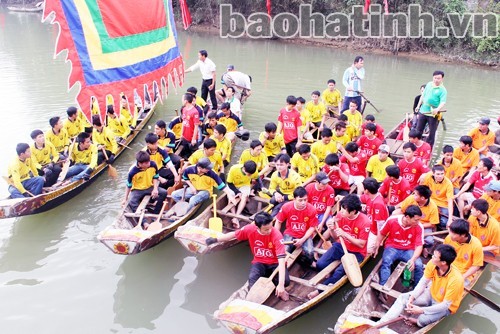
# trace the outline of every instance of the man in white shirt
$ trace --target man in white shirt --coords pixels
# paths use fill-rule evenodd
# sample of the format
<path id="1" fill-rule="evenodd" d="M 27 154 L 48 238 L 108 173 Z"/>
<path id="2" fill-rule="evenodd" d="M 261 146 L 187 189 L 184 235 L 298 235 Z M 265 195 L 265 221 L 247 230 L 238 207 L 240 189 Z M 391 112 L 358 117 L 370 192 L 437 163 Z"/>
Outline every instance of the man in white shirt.
<path id="1" fill-rule="evenodd" d="M 212 60 L 208 58 L 208 54 L 206 50 L 200 50 L 198 54 L 198 61 L 187 69 L 186 68 L 185 73 L 188 73 L 199 68 L 202 75 L 201 97 L 207 102 L 208 93 L 210 93 L 210 97 L 212 104 L 213 110 L 217 110 L 217 101 L 215 93 L 216 67 L 216 66 Z"/>
<path id="2" fill-rule="evenodd" d="M 349 109 L 349 105 L 352 100 L 356 101 L 358 106 L 361 108 L 362 102 L 361 95 L 357 92 L 362 92 L 361 81 L 365 79 L 364 59 L 360 56 L 356 56 L 353 65 L 346 69 L 344 73 L 342 82 L 346 89 L 344 100 L 342 108 L 341 113 L 346 110 Z"/>

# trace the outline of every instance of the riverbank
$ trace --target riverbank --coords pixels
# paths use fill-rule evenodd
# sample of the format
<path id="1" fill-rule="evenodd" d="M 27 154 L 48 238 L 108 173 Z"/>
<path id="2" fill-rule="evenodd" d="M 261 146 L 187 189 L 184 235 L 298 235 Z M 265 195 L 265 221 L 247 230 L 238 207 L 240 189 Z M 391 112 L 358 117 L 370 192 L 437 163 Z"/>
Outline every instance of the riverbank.
<path id="1" fill-rule="evenodd" d="M 497 70 L 500 68 L 500 64 L 496 62 L 479 62 L 464 58 L 459 55 L 449 55 L 441 54 L 428 50 L 399 51 L 395 52 L 389 50 L 390 45 L 389 43 L 385 49 L 372 43 L 373 39 L 334 39 L 302 38 L 291 38 L 289 39 L 274 39 L 279 43 L 288 43 L 300 45 L 310 45 L 322 47 L 329 47 L 348 50 L 354 52 L 359 51 L 364 54 L 369 53 L 402 57 L 437 63 L 450 63 L 458 65 L 466 64 L 470 66 L 475 66 L 487 69 Z M 194 24 L 189 27 L 187 31 L 209 33 L 215 35 L 220 35 L 220 28 L 214 24 L 206 23 L 204 24 Z M 177 29 L 183 29 L 182 25 L 178 25 Z M 249 37 L 240 37 L 244 39 Z"/>

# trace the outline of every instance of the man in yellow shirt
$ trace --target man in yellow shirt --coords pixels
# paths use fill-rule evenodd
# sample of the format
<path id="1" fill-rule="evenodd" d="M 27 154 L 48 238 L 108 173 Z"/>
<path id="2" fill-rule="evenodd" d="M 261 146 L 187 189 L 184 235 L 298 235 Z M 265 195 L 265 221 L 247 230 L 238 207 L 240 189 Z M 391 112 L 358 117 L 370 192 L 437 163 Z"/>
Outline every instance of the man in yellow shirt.
<path id="1" fill-rule="evenodd" d="M 452 182 L 454 189 L 454 193 L 458 192 L 460 185 L 460 180 L 462 179 L 464 172 L 461 163 L 458 159 L 453 157 L 453 147 L 449 145 L 444 145 L 442 151 L 443 152 L 442 159 L 438 163 L 444 166 L 445 170 L 445 176 Z"/>
<path id="2" fill-rule="evenodd" d="M 323 91 L 321 97 L 331 117 L 339 116 L 339 108 L 341 107 L 343 99 L 340 91 L 336 87 L 336 83 L 334 79 L 330 79 L 327 83 L 328 88 Z"/>
<path id="3" fill-rule="evenodd" d="M 229 139 L 225 137 L 226 133 L 226 127 L 222 124 L 218 124 L 214 127 L 213 134 L 210 138 L 214 140 L 216 144 L 217 149 L 221 154 L 224 166 L 226 167 L 230 162 L 232 150 L 232 144 Z"/>
<path id="4" fill-rule="evenodd" d="M 475 274 L 483 265 L 483 260 L 484 258 L 481 241 L 470 233 L 470 226 L 469 222 L 463 219 L 455 219 L 449 226 L 449 235 L 445 238 L 444 243 L 453 246 L 457 253 L 457 259 L 453 264 L 461 273 L 467 287 Z"/>
<path id="5" fill-rule="evenodd" d="M 302 186 L 305 186 L 315 180 L 315 175 L 320 171 L 318 158 L 313 154 L 311 154 L 311 147 L 307 144 L 302 144 L 294 155 L 291 160 L 291 165 L 293 169 L 299 173 L 302 182 Z"/>
<path id="6" fill-rule="evenodd" d="M 321 140 L 317 141 L 311 145 L 311 152 L 318 158 L 319 162 L 319 166 L 321 169 L 324 165 L 326 156 L 332 153 L 337 153 L 337 142 L 332 140 L 333 133 L 331 129 L 325 127 L 321 132 Z"/>
<path id="7" fill-rule="evenodd" d="M 313 91 L 311 94 L 311 101 L 306 103 L 305 108 L 309 113 L 310 126 L 312 130 L 318 128 L 320 132 L 323 128 L 323 127 L 327 113 L 325 105 L 323 103 L 319 98 L 321 93 L 318 91 Z"/>
<path id="8" fill-rule="evenodd" d="M 42 193 L 44 182 L 44 177 L 38 176 L 38 172 L 35 163 L 31 157 L 31 150 L 29 145 L 25 143 L 19 143 L 16 147 L 17 156 L 10 164 L 8 168 L 9 187 L 8 188 L 11 198 L 20 198 L 36 196 Z"/>
<path id="9" fill-rule="evenodd" d="M 233 214 L 241 215 L 245 207 L 251 192 L 252 183 L 258 180 L 257 167 L 256 162 L 249 160 L 241 164 L 233 165 L 230 169 L 227 178 L 227 182 L 230 189 L 235 193 L 237 198 L 239 197 L 239 203 L 237 208 L 233 207 L 230 209 Z M 233 227 L 238 228 L 240 227 L 238 218 L 234 217 L 232 220 Z"/>
<path id="10" fill-rule="evenodd" d="M 485 156 L 489 153 L 489 146 L 493 145 L 495 141 L 495 134 L 489 129 L 490 119 L 487 117 L 482 117 L 478 123 L 478 127 L 470 131 L 468 134 L 472 139 L 473 141 L 472 147 L 478 151 L 480 155 Z"/>
<path id="11" fill-rule="evenodd" d="M 359 106 L 358 105 L 356 101 L 352 100 L 349 104 L 349 109 L 342 113 L 348 117 L 349 124 L 353 126 L 355 131 L 353 140 L 357 139 L 360 135 L 361 128 L 363 121 L 362 114 L 357 110 Z"/>
<path id="12" fill-rule="evenodd" d="M 270 203 L 274 205 L 271 215 L 276 216 L 284 204 L 293 198 L 293 192 L 297 187 L 303 185 L 299 174 L 292 169 L 289 168 L 290 164 L 290 157 L 286 154 L 281 153 L 276 156 L 275 161 L 276 171 L 272 174 L 269 189 L 272 196 Z"/>
<path id="13" fill-rule="evenodd" d="M 483 247 L 483 253 L 495 256 L 499 255 L 500 240 L 500 225 L 497 220 L 488 214 L 489 205 L 487 201 L 483 199 L 478 199 L 473 201 L 471 206 L 471 215 L 468 220 L 470 224 L 471 234 L 479 239 Z"/>
<path id="14" fill-rule="evenodd" d="M 78 110 L 76 107 L 72 106 L 67 109 L 67 114 L 68 118 L 64 121 L 64 128 L 68 134 L 69 138 L 73 138 L 77 136 L 79 133 L 84 131 L 84 124 L 82 124 L 81 120 L 78 116 Z"/>
<path id="15" fill-rule="evenodd" d="M 45 133 L 46 141 L 52 143 L 56 149 L 56 150 L 60 155 L 60 159 L 62 160 L 66 159 L 68 147 L 70 146 L 70 141 L 67 132 L 63 127 L 63 123 L 59 116 L 54 117 L 50 118 L 49 123 L 52 128 Z"/>
<path id="16" fill-rule="evenodd" d="M 92 133 L 92 142 L 97 145 L 98 153 L 98 165 L 102 163 L 105 159 L 108 164 L 112 164 L 114 162 L 115 156 L 118 150 L 118 145 L 115 138 L 114 134 L 106 127 L 104 127 L 100 119 L 100 115 L 92 115 L 92 121 L 94 129 Z M 104 155 L 103 150 L 106 151 L 107 159 Z"/>
<path id="17" fill-rule="evenodd" d="M 431 189 L 432 193 L 431 197 L 437 205 L 440 213 L 440 228 L 444 230 L 452 222 L 453 212 L 453 203 L 454 195 L 453 186 L 450 180 L 445 177 L 445 168 L 441 165 L 434 165 L 431 172 L 426 173 L 422 176 L 423 178 L 420 184 L 426 185 Z"/>
<path id="18" fill-rule="evenodd" d="M 214 166 L 212 167 L 213 171 L 219 174 L 219 176 L 224 173 L 224 165 L 222 159 L 222 155 L 217 149 L 217 145 L 214 140 L 209 138 L 205 140 L 203 144 L 203 148 L 196 151 L 189 157 L 189 165 L 196 165 L 199 160 L 204 157 L 208 158 L 212 162 Z"/>
<path id="19" fill-rule="evenodd" d="M 263 151 L 263 147 L 262 143 L 258 140 L 252 140 L 250 144 L 250 148 L 246 149 L 242 152 L 238 163 L 243 164 L 247 161 L 254 161 L 256 164 L 256 169 L 259 175 L 263 177 L 273 169 L 268 167 L 269 163 L 268 159 L 266 155 Z"/>
<path id="20" fill-rule="evenodd" d="M 269 162 L 274 166 L 274 159 L 278 154 L 282 153 L 286 153 L 286 146 L 284 142 L 283 135 L 281 134 L 276 134 L 277 129 L 277 125 L 271 122 L 266 124 L 264 129 L 265 131 L 260 134 L 259 139 L 264 147 L 264 151 L 267 157 Z"/>
<path id="21" fill-rule="evenodd" d="M 31 137 L 34 141 L 30 148 L 31 150 L 31 157 L 34 162 L 40 176 L 43 176 L 45 180 L 44 187 L 49 187 L 56 183 L 58 177 L 62 170 L 62 169 L 59 163 L 59 155 L 54 146 L 50 142 L 46 142 L 45 137 L 42 131 L 37 129 L 31 132 Z"/>
<path id="22" fill-rule="evenodd" d="M 488 214 L 493 217 L 498 221 L 500 221 L 500 181 L 491 180 L 490 183 L 485 186 L 483 195 L 479 198 L 487 200 L 489 205 Z"/>
<path id="23" fill-rule="evenodd" d="M 463 170 L 464 174 L 468 173 L 469 178 L 475 170 L 477 165 L 479 164 L 480 158 L 479 152 L 474 148 L 472 147 L 473 141 L 470 136 L 462 136 L 459 140 L 459 147 L 454 149 L 453 157 L 458 159 L 461 163 Z"/>
<path id="24" fill-rule="evenodd" d="M 374 177 L 380 184 L 387 177 L 386 166 L 394 165 L 394 161 L 389 157 L 390 150 L 390 146 L 383 144 L 379 147 L 377 155 L 372 156 L 368 161 L 366 168 L 366 171 L 369 177 Z"/>
<path id="25" fill-rule="evenodd" d="M 464 281 L 458 270 L 452 264 L 457 257 L 457 253 L 454 248 L 449 245 L 438 245 L 435 250 L 431 260 L 427 265 L 424 271 L 424 275 L 412 292 L 404 293 L 400 295 L 392 306 L 388 311 L 377 323 L 383 323 L 396 318 L 405 311 L 413 316 L 417 316 L 416 322 L 419 327 L 424 327 L 445 317 L 456 312 L 460 305 L 464 288 Z"/>
<path id="26" fill-rule="evenodd" d="M 340 121 L 335 124 L 335 129 L 333 132 L 332 137 L 332 141 L 341 145 L 345 148 L 345 145 L 351 141 L 351 139 L 347 133 L 346 134 L 347 127 L 346 123 L 341 121 Z"/>
<path id="27" fill-rule="evenodd" d="M 72 182 L 82 179 L 86 181 L 89 179 L 94 169 L 97 165 L 98 157 L 97 146 L 91 143 L 91 135 L 85 132 L 81 132 L 76 138 L 76 145 L 74 145 L 72 150 L 69 154 L 69 157 L 74 164 L 68 169 L 65 179 L 71 178 Z"/>
<path id="28" fill-rule="evenodd" d="M 115 113 L 113 105 L 107 105 L 107 126 L 114 134 L 117 138 L 117 143 L 123 142 L 128 136 L 131 132 L 131 130 L 126 119 L 122 116 L 121 114 L 119 118 Z"/>

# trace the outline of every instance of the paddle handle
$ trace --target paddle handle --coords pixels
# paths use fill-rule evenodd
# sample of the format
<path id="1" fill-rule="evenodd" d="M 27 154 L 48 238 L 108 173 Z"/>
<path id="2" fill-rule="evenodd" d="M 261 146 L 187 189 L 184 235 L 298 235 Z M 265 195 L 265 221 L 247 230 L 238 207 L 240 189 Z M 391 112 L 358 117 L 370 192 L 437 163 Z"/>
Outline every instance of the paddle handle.
<path id="1" fill-rule="evenodd" d="M 217 211 L 216 205 L 216 201 L 217 195 L 215 194 L 212 195 L 213 201 L 213 208 L 214 218 L 217 218 L 217 216 L 216 209 Z"/>
<path id="2" fill-rule="evenodd" d="M 156 222 L 160 222 L 161 217 L 166 207 L 167 203 L 166 199 L 163 203 L 161 210 L 158 215 Z"/>
<path id="3" fill-rule="evenodd" d="M 323 242 L 324 243 L 328 242 L 327 241 L 321 232 L 318 227 L 316 227 L 316 231 L 318 235 L 321 239 Z"/>
<path id="4" fill-rule="evenodd" d="M 109 158 L 104 147 L 101 147 L 101 149 L 103 153 L 105 160 L 108 160 Z"/>
<path id="5" fill-rule="evenodd" d="M 348 254 L 348 251 L 345 245 L 344 239 L 343 238 L 339 236 L 339 240 L 341 244 L 344 254 Z M 339 228 L 338 224 L 339 223 L 335 222 L 335 226 L 338 228 Z"/>
<path id="6" fill-rule="evenodd" d="M 372 327 L 373 329 L 380 328 L 384 327 L 401 320 L 405 318 L 404 316 L 400 316 L 396 318 L 388 321 L 384 322 Z"/>

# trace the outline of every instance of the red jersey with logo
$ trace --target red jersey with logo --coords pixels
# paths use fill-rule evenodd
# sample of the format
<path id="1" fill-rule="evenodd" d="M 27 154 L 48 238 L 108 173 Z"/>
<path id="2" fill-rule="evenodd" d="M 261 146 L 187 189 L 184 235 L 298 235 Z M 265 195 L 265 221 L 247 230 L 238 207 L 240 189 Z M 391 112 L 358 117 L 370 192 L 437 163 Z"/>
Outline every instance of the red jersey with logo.
<path id="1" fill-rule="evenodd" d="M 486 177 L 484 177 L 478 172 L 480 171 L 475 171 L 470 178 L 468 182 L 474 185 L 473 191 L 472 192 L 474 196 L 477 200 L 479 198 L 483 195 L 484 191 L 484 187 L 491 181 L 496 180 L 493 175 L 492 173 L 488 173 Z"/>
<path id="2" fill-rule="evenodd" d="M 194 127 L 200 123 L 200 120 L 198 110 L 194 107 L 188 110 L 184 109 L 183 108 L 182 115 L 182 134 L 181 136 L 188 141 L 191 142 L 193 138 L 194 134 Z"/>
<path id="3" fill-rule="evenodd" d="M 363 240 L 367 241 L 369 236 L 370 228 L 371 223 L 369 218 L 363 213 L 359 213 L 354 219 L 349 219 L 340 215 L 336 216 L 339 217 L 338 222 L 339 229 L 340 228 L 353 237 L 359 240 Z M 364 247 L 361 248 L 352 243 L 348 240 L 344 238 L 344 242 L 348 251 L 351 252 L 357 252 L 365 256 L 367 252 L 366 243 Z"/>
<path id="4" fill-rule="evenodd" d="M 375 136 L 379 139 L 382 140 L 384 140 L 384 129 L 378 124 L 374 123 L 376 126 Z M 366 127 L 366 125 L 367 123 L 363 123 L 361 128 L 361 132 L 363 135 Z"/>
<path id="5" fill-rule="evenodd" d="M 284 234 L 291 236 L 294 238 L 302 238 L 310 227 L 316 227 L 318 224 L 317 214 L 316 210 L 312 204 L 307 203 L 306 208 L 302 210 L 297 210 L 294 205 L 293 200 L 283 205 L 281 209 L 276 217 L 276 219 L 282 222 L 286 220 L 286 226 Z"/>
<path id="6" fill-rule="evenodd" d="M 414 158 L 413 162 L 408 162 L 404 159 L 402 159 L 398 162 L 398 166 L 400 169 L 402 177 L 409 181 L 411 188 L 415 188 L 418 184 L 418 180 L 422 174 L 429 171 L 428 167 L 423 164 L 421 158 Z"/>
<path id="7" fill-rule="evenodd" d="M 381 144 L 382 144 L 382 140 L 375 136 L 374 138 L 370 139 L 367 136 L 363 135 L 358 139 L 357 143 L 363 153 L 364 152 L 369 158 L 372 156 L 378 153 L 378 149 Z"/>
<path id="8" fill-rule="evenodd" d="M 427 162 L 430 161 L 432 150 L 432 149 L 429 143 L 425 142 L 422 142 L 424 143 L 420 146 L 417 146 L 417 150 L 415 151 L 414 155 L 422 160 Z"/>
<path id="9" fill-rule="evenodd" d="M 402 224 L 403 215 L 399 215 L 390 219 L 389 218 L 380 231 L 383 236 L 388 236 L 385 242 L 385 248 L 389 247 L 394 248 L 400 250 L 410 250 L 423 245 L 423 228 L 421 224 L 413 225 L 415 226 L 404 228 Z"/>
<path id="10" fill-rule="evenodd" d="M 333 187 L 331 188 L 345 190 L 349 191 L 350 187 L 348 182 L 349 181 L 345 182 L 341 179 L 339 171 L 332 171 L 330 174 L 331 168 L 331 167 L 327 165 L 323 165 L 322 171 L 329 175 L 330 182 L 329 185 Z M 348 167 L 347 164 L 341 163 L 340 164 L 340 170 L 345 174 L 349 175 L 350 172 Z"/>
<path id="11" fill-rule="evenodd" d="M 348 165 L 350 173 L 350 175 L 355 176 L 361 176 L 366 177 L 366 166 L 369 158 L 368 157 L 365 152 L 361 151 L 360 151 L 356 157 L 360 160 L 357 162 L 350 162 L 345 156 L 341 156 L 340 158 L 340 162 Z"/>
<path id="12" fill-rule="evenodd" d="M 383 182 L 379 190 L 383 197 L 386 197 L 385 202 L 389 205 L 397 205 L 405 199 L 412 194 L 413 189 L 407 180 L 401 177 L 399 181 L 395 181 L 390 178 L 386 178 Z"/>
<path id="13" fill-rule="evenodd" d="M 278 263 L 278 258 L 281 258 L 285 256 L 285 248 L 283 244 L 283 237 L 280 231 L 273 227 L 269 235 L 262 235 L 259 231 L 258 227 L 254 224 L 249 224 L 234 233 L 236 238 L 241 241 L 248 240 L 249 242 L 250 248 L 254 256 L 252 263 L 274 264 Z"/>
<path id="14" fill-rule="evenodd" d="M 361 197 L 361 202 L 366 204 L 366 216 L 370 219 L 371 223 L 370 231 L 376 235 L 378 232 L 378 227 L 383 225 L 383 224 L 389 216 L 388 210 L 383 198 L 380 193 L 377 193 L 375 198 L 371 199 L 369 195 L 363 194 Z"/>
<path id="15" fill-rule="evenodd" d="M 316 183 L 309 183 L 305 188 L 307 192 L 308 196 L 308 202 L 314 206 L 317 212 L 317 214 L 321 214 L 325 212 L 327 207 L 335 205 L 335 196 L 333 188 L 328 184 L 324 190 L 320 191 L 316 189 Z"/>
<path id="16" fill-rule="evenodd" d="M 285 143 L 289 143 L 297 139 L 298 139 L 297 134 L 297 129 L 302 126 L 302 122 L 300 118 L 300 114 L 294 107 L 290 112 L 286 108 L 282 108 L 280 112 L 278 119 L 282 124 L 282 128 L 284 140 Z"/>

